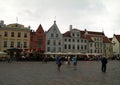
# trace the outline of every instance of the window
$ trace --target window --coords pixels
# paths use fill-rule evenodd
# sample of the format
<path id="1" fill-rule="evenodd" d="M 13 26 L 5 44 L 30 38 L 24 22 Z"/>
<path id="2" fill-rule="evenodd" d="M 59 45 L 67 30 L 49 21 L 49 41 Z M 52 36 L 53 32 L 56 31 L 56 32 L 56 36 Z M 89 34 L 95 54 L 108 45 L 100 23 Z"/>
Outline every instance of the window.
<path id="1" fill-rule="evenodd" d="M 8 33 L 6 32 L 4 32 L 4 36 L 7 37 L 8 35 Z"/>
<path id="2" fill-rule="evenodd" d="M 79 44 L 77 47 L 78 51 L 79 49 Z"/>
<path id="3" fill-rule="evenodd" d="M 66 43 L 67 41 L 67 39 L 63 39 L 65 40 Z"/>
<path id="4" fill-rule="evenodd" d="M 38 43 L 38 48 L 41 48 L 41 44 Z"/>
<path id="5" fill-rule="evenodd" d="M 56 34 L 56 37 L 58 37 L 58 34 Z"/>
<path id="6" fill-rule="evenodd" d="M 14 32 L 11 32 L 11 37 L 14 37 Z"/>
<path id="7" fill-rule="evenodd" d="M 71 42 L 71 39 L 69 39 L 69 42 Z"/>
<path id="8" fill-rule="evenodd" d="M 75 42 L 75 39 L 73 39 L 73 42 Z"/>
<path id="9" fill-rule="evenodd" d="M 17 42 L 17 47 L 20 48 L 20 42 Z"/>
<path id="10" fill-rule="evenodd" d="M 56 41 L 54 39 L 53 44 L 54 45 L 56 45 Z"/>
<path id="11" fill-rule="evenodd" d="M 12 40 L 11 43 L 10 47 L 14 47 L 14 42 Z"/>
<path id="12" fill-rule="evenodd" d="M 81 40 L 81 43 L 83 43 L 83 40 Z"/>
<path id="13" fill-rule="evenodd" d="M 92 53 L 92 49 L 90 49 L 90 53 Z"/>
<path id="14" fill-rule="evenodd" d="M 21 33 L 19 31 L 18 33 L 18 37 L 21 37 Z"/>
<path id="15" fill-rule="evenodd" d="M 58 45 L 61 45 L 61 42 L 59 40 Z"/>
<path id="16" fill-rule="evenodd" d="M 47 43 L 47 45 L 50 45 L 50 40 L 48 40 Z"/>
<path id="17" fill-rule="evenodd" d="M 59 47 L 58 51 L 61 52 L 61 48 Z"/>
<path id="18" fill-rule="evenodd" d="M 84 47 L 86 51 L 87 47 L 87 46 L 85 45 Z"/>
<path id="19" fill-rule="evenodd" d="M 54 46 L 52 51 L 55 52 L 56 52 L 56 46 L 55 48 Z"/>
<path id="20" fill-rule="evenodd" d="M 73 32 L 72 36 L 74 37 L 75 35 Z"/>
<path id="21" fill-rule="evenodd" d="M 37 42 L 38 44 L 42 44 L 42 37 L 39 36 L 37 40 L 39 41 Z"/>
<path id="22" fill-rule="evenodd" d="M 92 43 L 90 43 L 90 47 L 92 47 Z"/>
<path id="23" fill-rule="evenodd" d="M 7 41 L 4 41 L 4 47 L 7 47 Z"/>
<path id="24" fill-rule="evenodd" d="M 27 33 L 24 33 L 24 38 L 27 38 Z"/>
<path id="25" fill-rule="evenodd" d="M 50 47 L 47 47 L 47 51 L 50 52 Z"/>
<path id="26" fill-rule="evenodd" d="M 71 49 L 71 45 L 69 43 L 68 48 Z"/>
<path id="27" fill-rule="evenodd" d="M 24 46 L 23 44 L 24 48 L 27 48 L 27 42 L 24 42 Z"/>
<path id="28" fill-rule="evenodd" d="M 79 33 L 77 33 L 77 37 L 79 37 Z"/>
<path id="29" fill-rule="evenodd" d="M 51 34 L 51 37 L 54 37 L 54 34 Z"/>
<path id="30" fill-rule="evenodd" d="M 83 50 L 83 45 L 81 45 L 81 50 Z"/>
<path id="31" fill-rule="evenodd" d="M 67 49 L 67 45 L 65 43 L 64 48 L 65 49 Z"/>
<path id="32" fill-rule="evenodd" d="M 79 42 L 79 39 L 76 41 Z"/>
<path id="33" fill-rule="evenodd" d="M 74 44 L 72 48 L 75 49 L 75 45 Z"/>

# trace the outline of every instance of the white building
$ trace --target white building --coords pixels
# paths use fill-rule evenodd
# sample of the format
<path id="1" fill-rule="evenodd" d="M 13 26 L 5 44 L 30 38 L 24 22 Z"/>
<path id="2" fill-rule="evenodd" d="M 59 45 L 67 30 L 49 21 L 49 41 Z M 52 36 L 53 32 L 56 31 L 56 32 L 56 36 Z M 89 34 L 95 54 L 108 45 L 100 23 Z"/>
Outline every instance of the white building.
<path id="1" fill-rule="evenodd" d="M 117 57 L 120 57 L 120 35 L 115 35 L 115 33 L 112 40 L 113 46 L 113 55 Z"/>
<path id="2" fill-rule="evenodd" d="M 54 23 L 49 29 L 46 33 L 46 52 L 62 52 L 63 50 L 63 40 L 62 42 L 63 38 L 63 37 L 60 31 L 59 30 L 58 26 L 57 25 L 55 20 Z"/>
<path id="3" fill-rule="evenodd" d="M 70 53 L 68 52 L 73 53 L 84 53 L 88 52 L 88 40 L 81 35 L 83 35 L 80 30 L 76 29 L 74 29 L 73 30 L 72 25 L 70 25 L 70 30 L 64 33 L 63 35 L 63 39 L 64 49 L 63 48 L 64 52 Z"/>

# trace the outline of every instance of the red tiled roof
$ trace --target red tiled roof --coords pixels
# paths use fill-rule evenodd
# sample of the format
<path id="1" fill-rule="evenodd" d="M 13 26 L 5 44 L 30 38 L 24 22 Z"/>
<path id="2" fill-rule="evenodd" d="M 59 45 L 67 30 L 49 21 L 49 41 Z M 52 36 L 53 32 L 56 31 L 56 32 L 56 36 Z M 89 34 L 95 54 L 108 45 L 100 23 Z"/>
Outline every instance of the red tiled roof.
<path id="1" fill-rule="evenodd" d="M 114 33 L 114 35 L 119 42 L 120 42 L 120 35 L 115 35 Z"/>
<path id="2" fill-rule="evenodd" d="M 105 32 L 98 32 L 88 31 L 87 30 L 88 34 L 94 35 L 98 35 L 105 36 L 104 33 Z"/>
<path id="3" fill-rule="evenodd" d="M 105 35 L 105 37 L 103 37 L 103 42 L 106 43 L 110 43 L 109 37 L 108 39 Z"/>
<path id="4" fill-rule="evenodd" d="M 111 42 L 113 38 L 109 38 L 109 39 Z"/>
<path id="5" fill-rule="evenodd" d="M 84 39 L 85 38 L 89 40 L 89 42 L 93 42 L 93 41 L 90 35 L 84 35 Z"/>
<path id="6" fill-rule="evenodd" d="M 64 33 L 63 36 L 66 37 L 71 37 L 70 32 L 71 31 L 68 31 Z"/>

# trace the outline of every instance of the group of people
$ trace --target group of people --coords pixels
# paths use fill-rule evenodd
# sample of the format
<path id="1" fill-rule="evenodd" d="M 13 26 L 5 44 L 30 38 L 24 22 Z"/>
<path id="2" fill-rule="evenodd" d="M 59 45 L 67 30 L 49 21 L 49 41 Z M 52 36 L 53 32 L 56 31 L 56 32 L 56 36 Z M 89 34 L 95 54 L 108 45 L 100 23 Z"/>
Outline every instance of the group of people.
<path id="1" fill-rule="evenodd" d="M 63 60 L 63 58 L 59 56 L 57 56 L 55 62 L 56 60 L 57 67 L 57 69 L 60 73 L 60 68 L 62 64 Z M 77 61 L 77 57 L 75 56 L 72 57 L 72 61 L 74 68 L 75 69 L 76 69 Z M 67 59 L 67 64 L 70 65 L 70 61 L 71 61 L 69 56 Z"/>
<path id="2" fill-rule="evenodd" d="M 67 64 L 70 65 L 71 64 L 70 62 L 72 59 L 72 63 L 73 65 L 75 71 L 76 69 L 77 61 L 77 57 L 75 56 L 73 56 L 71 60 L 69 56 L 67 59 Z M 101 59 L 102 67 L 101 65 L 101 70 L 102 72 L 106 72 L 106 65 L 108 62 L 106 57 L 102 57 Z M 57 69 L 60 73 L 60 69 L 62 64 L 63 59 L 62 61 L 62 57 L 58 56 L 57 55 L 55 62 L 56 60 L 57 68 Z"/>

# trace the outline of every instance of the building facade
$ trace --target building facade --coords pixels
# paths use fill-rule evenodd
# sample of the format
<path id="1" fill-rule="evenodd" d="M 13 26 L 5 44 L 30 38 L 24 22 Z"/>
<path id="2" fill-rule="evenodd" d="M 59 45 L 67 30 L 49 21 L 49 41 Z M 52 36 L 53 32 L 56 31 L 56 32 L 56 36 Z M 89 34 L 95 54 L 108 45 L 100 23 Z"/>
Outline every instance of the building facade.
<path id="1" fill-rule="evenodd" d="M 66 53 L 87 53 L 88 51 L 88 40 L 82 36 L 82 35 L 81 31 L 77 29 L 73 29 L 71 24 L 70 26 L 70 30 L 64 33 L 63 36 L 63 43 L 64 49 L 62 50 Z"/>
<path id="2" fill-rule="evenodd" d="M 29 49 L 30 45 L 30 28 L 28 27 L 23 27 L 25 26 L 17 23 L 6 25 L 2 22 L 0 25 L 1 25 L 0 28 L 0 36 L 1 34 L 0 39 L 1 39 L 0 43 L 1 43 L 0 47 L 0 51 L 5 51 L 6 49 L 13 48 L 20 48 L 24 50 L 25 49 Z"/>
<path id="3" fill-rule="evenodd" d="M 37 32 L 35 32 L 31 30 L 30 37 L 30 50 L 35 51 L 37 51 L 41 53 L 45 52 L 45 45 L 46 41 L 45 43 L 46 40 L 45 33 L 41 24 L 40 24 L 37 30 L 35 31 Z"/>
<path id="4" fill-rule="evenodd" d="M 114 34 L 112 39 L 113 47 L 113 56 L 118 57 L 120 57 L 120 35 L 118 35 Z"/>
<path id="5" fill-rule="evenodd" d="M 54 23 L 49 29 L 46 33 L 46 52 L 50 52 L 55 53 L 62 52 L 63 50 L 63 37 L 56 23 L 56 21 L 54 21 Z"/>

